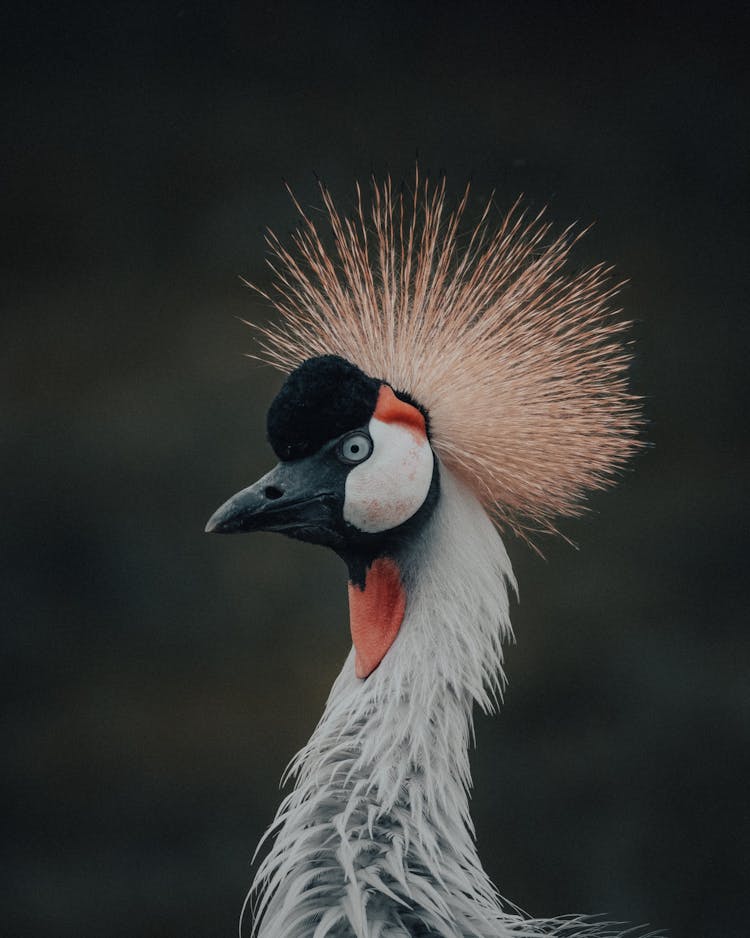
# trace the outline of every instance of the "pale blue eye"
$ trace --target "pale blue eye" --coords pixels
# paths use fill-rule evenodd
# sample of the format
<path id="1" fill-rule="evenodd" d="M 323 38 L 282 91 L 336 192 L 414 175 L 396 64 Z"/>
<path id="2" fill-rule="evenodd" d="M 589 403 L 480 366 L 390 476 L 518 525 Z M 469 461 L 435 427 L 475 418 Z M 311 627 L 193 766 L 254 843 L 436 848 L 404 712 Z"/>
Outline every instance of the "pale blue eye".
<path id="1" fill-rule="evenodd" d="M 351 464 L 356 464 L 364 461 L 371 455 L 373 448 L 373 444 L 369 435 L 361 431 L 356 431 L 343 437 L 339 442 L 337 449 L 337 454 L 342 461 Z"/>

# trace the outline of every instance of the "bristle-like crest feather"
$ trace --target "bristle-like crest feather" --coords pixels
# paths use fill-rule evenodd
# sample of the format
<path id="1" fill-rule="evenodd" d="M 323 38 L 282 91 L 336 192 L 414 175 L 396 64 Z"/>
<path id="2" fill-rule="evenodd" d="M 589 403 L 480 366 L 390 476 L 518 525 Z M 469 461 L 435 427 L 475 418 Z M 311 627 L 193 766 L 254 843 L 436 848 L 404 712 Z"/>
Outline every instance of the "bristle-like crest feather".
<path id="1" fill-rule="evenodd" d="M 338 211 L 328 190 L 321 184 L 326 234 L 293 196 L 301 222 L 289 248 L 269 232 L 273 285 L 269 291 L 257 290 L 277 308 L 281 321 L 258 327 L 262 339 L 257 357 L 288 373 L 312 355 L 337 354 L 410 396 L 429 411 L 432 444 L 444 464 L 465 479 L 498 522 L 524 536 L 555 530 L 554 519 L 581 513 L 585 494 L 608 484 L 638 446 L 639 401 L 629 391 L 627 373 L 632 351 L 624 336 L 627 327 L 611 304 L 619 288 L 605 264 L 572 273 L 568 268 L 569 253 L 581 234 L 569 228 L 556 235 L 541 213 L 532 218 L 516 203 L 498 225 L 493 223 L 494 202 L 489 199 L 476 225 L 464 231 L 469 186 L 453 209 L 447 207 L 444 178 L 434 186 L 417 174 L 412 192 L 394 192 L 390 179 L 372 183 L 369 203 L 358 184 L 355 209 L 351 218 Z"/>

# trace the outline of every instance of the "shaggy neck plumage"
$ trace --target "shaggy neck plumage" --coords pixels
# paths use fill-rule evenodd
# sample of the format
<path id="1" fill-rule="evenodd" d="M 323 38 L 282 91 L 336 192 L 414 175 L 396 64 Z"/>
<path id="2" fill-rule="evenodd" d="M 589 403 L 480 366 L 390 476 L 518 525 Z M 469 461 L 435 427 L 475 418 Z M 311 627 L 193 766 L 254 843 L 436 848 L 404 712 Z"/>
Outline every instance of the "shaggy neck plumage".
<path id="1" fill-rule="evenodd" d="M 397 557 L 407 595 L 406 613 L 399 635 L 383 661 L 365 682 L 356 678 L 352 653 L 334 684 L 323 716 L 310 741 L 289 767 L 296 786 L 281 806 L 270 832 L 277 836 L 254 881 L 255 919 L 261 936 L 325 936 L 498 935 L 500 906 L 476 854 L 466 792 L 471 780 L 468 756 L 474 703 L 491 710 L 503 685 L 501 642 L 510 635 L 507 585 L 515 582 L 502 540 L 474 496 L 443 469 L 441 498 L 433 516 L 421 534 Z"/>

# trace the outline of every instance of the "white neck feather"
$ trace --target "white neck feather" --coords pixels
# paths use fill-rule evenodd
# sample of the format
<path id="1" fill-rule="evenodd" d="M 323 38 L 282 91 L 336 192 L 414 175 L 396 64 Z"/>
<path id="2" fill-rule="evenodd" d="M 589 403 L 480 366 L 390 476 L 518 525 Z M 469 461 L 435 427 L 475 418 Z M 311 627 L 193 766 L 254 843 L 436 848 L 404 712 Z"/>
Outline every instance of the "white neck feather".
<path id="1" fill-rule="evenodd" d="M 378 668 L 364 682 L 355 677 L 353 651 L 335 682 L 319 725 L 288 771 L 295 780 L 294 790 L 285 798 L 267 835 L 276 839 L 258 871 L 251 891 L 256 927 L 261 938 L 438 938 L 528 936 L 554 933 L 553 922 L 533 922 L 503 907 L 476 854 L 467 791 L 471 782 L 468 756 L 474 702 L 486 711 L 493 709 L 504 683 L 502 641 L 510 637 L 508 585 L 516 588 L 510 562 L 499 534 L 475 497 L 441 466 L 441 494 L 435 513 L 418 539 L 398 561 L 407 595 L 406 614 L 397 638 Z"/>

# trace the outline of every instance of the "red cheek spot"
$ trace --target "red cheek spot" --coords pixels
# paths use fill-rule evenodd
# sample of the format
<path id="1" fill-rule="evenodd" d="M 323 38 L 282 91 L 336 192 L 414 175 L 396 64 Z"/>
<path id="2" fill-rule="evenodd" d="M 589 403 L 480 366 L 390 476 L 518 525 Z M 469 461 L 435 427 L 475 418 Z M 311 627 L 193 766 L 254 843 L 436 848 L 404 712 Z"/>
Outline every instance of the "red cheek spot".
<path id="1" fill-rule="evenodd" d="M 358 678 L 367 678 L 380 663 L 396 638 L 404 617 L 406 601 L 406 594 L 401 580 L 399 568 L 393 559 L 385 557 L 376 559 L 367 571 L 364 590 L 350 582 L 349 587 L 350 624 L 355 653 L 355 673 Z"/>
<path id="2" fill-rule="evenodd" d="M 427 435 L 424 416 L 419 409 L 398 398 L 389 385 L 383 384 L 380 388 L 376 407 L 372 417 L 386 423 L 397 423 L 404 426 L 412 432 L 418 442 L 423 443 Z"/>

